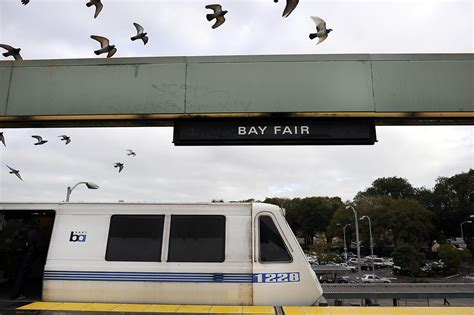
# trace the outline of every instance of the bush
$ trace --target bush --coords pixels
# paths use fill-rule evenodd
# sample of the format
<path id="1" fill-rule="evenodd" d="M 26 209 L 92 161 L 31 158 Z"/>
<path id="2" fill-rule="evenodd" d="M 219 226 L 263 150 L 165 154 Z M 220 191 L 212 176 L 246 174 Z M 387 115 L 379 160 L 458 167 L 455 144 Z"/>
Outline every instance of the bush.
<path id="1" fill-rule="evenodd" d="M 404 273 L 408 275 L 414 276 L 420 273 L 420 267 L 424 264 L 425 257 L 423 253 L 419 253 L 414 246 L 407 244 L 403 244 L 394 249 L 392 254 L 394 261 L 394 265 L 401 267 L 400 273 Z"/>
<path id="2" fill-rule="evenodd" d="M 463 249 L 461 252 L 460 250 L 461 254 L 461 258 L 463 261 L 467 261 L 472 259 L 472 256 L 471 252 L 467 249 Z"/>
<path id="3" fill-rule="evenodd" d="M 335 263 L 339 263 L 343 262 L 343 259 L 338 254 L 334 253 L 330 252 L 332 253 L 319 253 L 318 256 L 320 264 Z"/>
<path id="4" fill-rule="evenodd" d="M 451 273 L 456 273 L 462 261 L 468 260 L 472 258 L 470 251 L 466 249 L 459 249 L 454 246 L 449 244 L 445 244 L 440 247 L 439 252 L 439 257 L 444 261 L 447 271 Z"/>

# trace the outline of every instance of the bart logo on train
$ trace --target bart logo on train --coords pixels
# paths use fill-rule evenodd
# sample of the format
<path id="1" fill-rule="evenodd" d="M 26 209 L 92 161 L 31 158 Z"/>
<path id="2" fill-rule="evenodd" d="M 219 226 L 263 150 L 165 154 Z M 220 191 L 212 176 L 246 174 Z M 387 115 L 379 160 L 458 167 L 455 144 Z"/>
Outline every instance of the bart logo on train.
<path id="1" fill-rule="evenodd" d="M 71 231 L 70 235 L 69 242 L 86 242 L 86 240 L 87 232 L 83 231 L 77 232 L 79 231 Z"/>

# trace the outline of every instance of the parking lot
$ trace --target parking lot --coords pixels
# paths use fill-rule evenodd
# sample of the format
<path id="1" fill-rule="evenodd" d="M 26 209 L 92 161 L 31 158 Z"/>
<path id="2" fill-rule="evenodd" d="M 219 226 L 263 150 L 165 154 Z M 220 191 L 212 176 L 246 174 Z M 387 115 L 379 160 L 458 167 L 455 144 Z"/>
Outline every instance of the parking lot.
<path id="1" fill-rule="evenodd" d="M 373 274 L 381 278 L 388 280 L 392 283 L 411 283 L 409 282 L 424 283 L 436 282 L 441 283 L 474 283 L 474 265 L 470 264 L 465 264 L 461 266 L 458 273 L 454 274 L 438 274 L 422 277 L 413 277 L 397 274 L 396 270 L 397 266 L 393 266 L 393 261 L 389 258 L 376 258 L 374 262 L 375 267 L 375 271 L 372 272 L 371 261 L 366 259 L 366 257 L 361 257 L 361 272 L 358 271 L 357 264 L 357 258 L 352 257 L 348 259 L 348 263 L 330 263 L 323 265 L 329 269 L 332 267 L 336 268 L 343 267 L 350 269 L 350 271 L 344 272 L 338 272 L 335 278 L 328 275 L 324 276 L 321 282 L 331 283 L 335 282 L 348 283 L 355 283 L 364 282 L 363 279 L 364 275 L 369 275 Z M 322 267 L 320 266 L 314 257 L 309 257 L 309 261 L 314 270 L 316 266 Z M 438 263 L 437 261 L 427 261 L 427 265 L 430 265 Z M 385 281 L 379 281 L 383 283 Z"/>

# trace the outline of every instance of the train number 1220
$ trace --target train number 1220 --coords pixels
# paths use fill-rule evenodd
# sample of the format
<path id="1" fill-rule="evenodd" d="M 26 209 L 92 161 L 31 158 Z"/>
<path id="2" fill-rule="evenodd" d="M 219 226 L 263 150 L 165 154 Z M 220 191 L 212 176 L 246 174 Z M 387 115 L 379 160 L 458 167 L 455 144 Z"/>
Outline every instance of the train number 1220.
<path id="1" fill-rule="evenodd" d="M 254 274 L 254 282 L 259 283 L 272 283 L 293 282 L 299 282 L 300 280 L 300 273 L 298 272 L 291 272 L 289 273 L 264 273 Z"/>

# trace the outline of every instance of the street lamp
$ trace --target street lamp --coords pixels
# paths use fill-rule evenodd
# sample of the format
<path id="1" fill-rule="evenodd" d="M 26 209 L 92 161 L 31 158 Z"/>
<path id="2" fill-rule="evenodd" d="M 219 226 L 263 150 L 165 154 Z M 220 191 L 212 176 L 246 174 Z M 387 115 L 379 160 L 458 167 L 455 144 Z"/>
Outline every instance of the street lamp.
<path id="1" fill-rule="evenodd" d="M 352 224 L 348 224 L 344 225 L 343 229 L 344 245 L 345 260 L 347 264 L 347 248 L 346 239 L 345 228 L 346 230 L 347 226 L 349 226 Z"/>
<path id="2" fill-rule="evenodd" d="M 473 222 L 470 220 L 466 221 L 463 221 L 460 225 L 461 233 L 461 237 L 464 243 L 464 238 L 463 229 L 462 225 L 466 223 L 470 224 Z"/>
<path id="3" fill-rule="evenodd" d="M 344 248 L 344 255 L 346 263 L 347 263 L 347 250 L 346 237 L 345 230 L 347 227 L 348 226 L 352 225 L 350 224 L 345 224 L 343 227 L 343 232 Z M 343 226 L 339 223 L 338 223 L 335 225 L 341 227 Z"/>
<path id="4" fill-rule="evenodd" d="M 353 211 L 355 220 L 356 240 L 357 255 L 358 263 L 358 271 L 361 272 L 361 268 L 360 259 L 361 259 L 360 254 L 359 232 L 358 223 L 357 212 L 352 205 L 349 205 L 344 208 L 349 209 L 350 209 Z"/>
<path id="5" fill-rule="evenodd" d="M 97 189 L 100 187 L 94 183 L 90 182 L 80 182 L 76 184 L 71 188 L 72 187 L 67 187 L 66 203 L 67 202 L 69 202 L 71 192 L 79 185 L 81 184 L 85 184 L 86 185 L 88 189 Z"/>
<path id="6" fill-rule="evenodd" d="M 370 242 L 372 262 L 372 271 L 375 272 L 374 263 L 373 245 L 373 241 L 371 229 L 371 220 L 369 216 L 365 215 L 360 218 L 361 221 L 366 218 L 369 222 L 369 232 Z"/>

